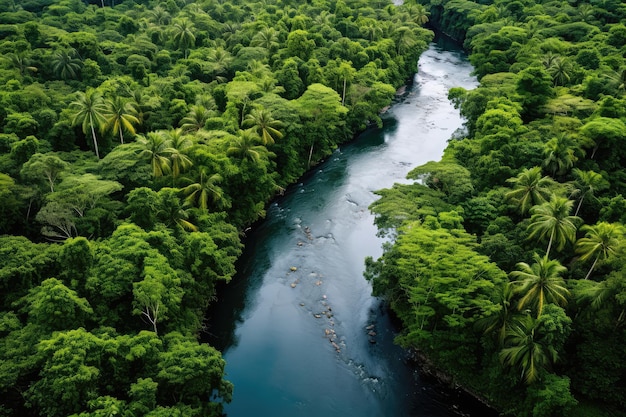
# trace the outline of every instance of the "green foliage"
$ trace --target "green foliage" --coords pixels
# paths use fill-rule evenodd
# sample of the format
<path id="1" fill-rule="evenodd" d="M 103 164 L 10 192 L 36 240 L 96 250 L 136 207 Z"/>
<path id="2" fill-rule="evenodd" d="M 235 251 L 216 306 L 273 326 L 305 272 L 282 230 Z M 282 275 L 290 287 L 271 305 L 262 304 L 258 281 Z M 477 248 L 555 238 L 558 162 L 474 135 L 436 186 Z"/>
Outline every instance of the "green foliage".
<path id="1" fill-rule="evenodd" d="M 429 187 L 396 184 L 392 189 L 377 192 L 382 196 L 372 206 L 380 233 L 396 238 L 385 245 L 384 255 L 379 261 L 367 260 L 366 276 L 372 280 L 375 293 L 383 295 L 406 325 L 399 341 L 412 345 L 463 385 L 491 400 L 505 414 L 524 416 L 579 415 L 621 415 L 625 404 L 623 366 L 618 360 L 624 341 L 624 306 L 621 253 L 623 244 L 625 178 L 622 167 L 626 160 L 619 144 L 623 143 L 623 58 L 624 10 L 618 2 L 596 3 L 428 1 L 431 24 L 460 41 L 464 41 L 481 84 L 472 91 L 452 87 L 448 97 L 467 119 L 465 137 L 449 142 L 443 161 L 428 163 L 411 174 Z M 492 293 L 493 307 L 470 328 L 459 327 L 454 334 L 447 333 L 435 286 L 427 287 L 430 272 L 416 267 L 438 238 L 417 240 L 418 230 L 438 230 L 451 227 L 453 235 L 460 224 L 480 237 L 476 250 L 510 273 L 514 282 L 497 286 Z M 443 265 L 459 259 L 455 251 L 447 258 L 448 245 L 439 249 L 437 263 Z M 445 203 L 462 207 L 462 224 L 448 217 Z M 456 195 L 444 189 L 451 183 L 462 185 Z M 485 332 L 479 349 L 475 344 L 476 330 Z M 444 181 L 454 173 L 465 182 Z M 534 264 L 519 262 L 534 256 Z M 368 36 L 377 36 L 375 31 L 367 29 Z M 414 249 L 408 242 L 419 242 Z"/>
<path id="2" fill-rule="evenodd" d="M 41 285 L 30 290 L 28 295 L 23 298 L 19 303 L 24 305 L 21 310 L 22 313 L 28 314 L 28 321 L 52 331 L 69 329 L 85 325 L 85 320 L 90 317 L 93 311 L 86 299 L 78 297 L 75 291 L 68 288 L 60 281 L 54 278 L 50 278 L 43 281 Z"/>
<path id="3" fill-rule="evenodd" d="M 450 222 L 448 214 L 455 214 L 443 212 L 436 217 L 427 217 L 422 225 L 417 222 L 405 222 L 398 230 L 399 234 L 393 247 L 388 248 L 379 261 L 367 260 L 366 276 L 372 281 L 375 295 L 385 295 L 393 308 L 403 321 L 406 331 L 400 339 L 404 345 L 417 346 L 430 338 L 429 332 L 455 332 L 472 327 L 476 320 L 497 311 L 498 307 L 491 298 L 494 288 L 502 284 L 506 278 L 504 272 L 489 262 L 488 258 L 475 252 L 475 241 L 459 228 L 458 222 Z"/>
<path id="4" fill-rule="evenodd" d="M 472 195 L 473 187 L 469 171 L 460 165 L 452 162 L 434 162 L 432 161 L 414 169 L 406 175 L 408 179 L 420 180 L 425 185 L 429 187 L 442 192 L 445 196 L 445 200 L 451 204 L 455 205 L 468 198 Z"/>

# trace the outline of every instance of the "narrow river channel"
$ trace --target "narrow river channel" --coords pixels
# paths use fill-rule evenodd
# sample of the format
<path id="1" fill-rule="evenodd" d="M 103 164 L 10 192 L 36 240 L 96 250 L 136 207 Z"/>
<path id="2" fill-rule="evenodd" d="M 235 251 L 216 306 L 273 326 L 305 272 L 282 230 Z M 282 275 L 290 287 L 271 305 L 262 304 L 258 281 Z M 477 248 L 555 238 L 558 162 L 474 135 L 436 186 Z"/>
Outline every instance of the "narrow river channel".
<path id="1" fill-rule="evenodd" d="M 238 266 L 239 275 L 219 293 L 219 306 L 211 312 L 209 342 L 221 349 L 227 362 L 227 377 L 235 386 L 233 401 L 226 408 L 227 417 L 269 416 L 273 417 L 402 416 L 433 416 L 482 415 L 450 393 L 443 392 L 431 382 L 421 381 L 406 363 L 405 353 L 393 344 L 394 328 L 379 301 L 371 296 L 371 286 L 363 277 L 365 256 L 379 257 L 383 250 L 368 206 L 377 198 L 374 191 L 404 180 L 409 170 L 430 160 L 439 160 L 448 140 L 462 125 L 462 120 L 447 98 L 449 88 L 459 86 L 470 89 L 477 85 L 463 51 L 440 39 L 422 55 L 414 82 L 385 115 L 383 128 L 368 130 L 352 143 L 340 149 L 272 204 L 264 221 L 248 235 L 244 254 Z"/>

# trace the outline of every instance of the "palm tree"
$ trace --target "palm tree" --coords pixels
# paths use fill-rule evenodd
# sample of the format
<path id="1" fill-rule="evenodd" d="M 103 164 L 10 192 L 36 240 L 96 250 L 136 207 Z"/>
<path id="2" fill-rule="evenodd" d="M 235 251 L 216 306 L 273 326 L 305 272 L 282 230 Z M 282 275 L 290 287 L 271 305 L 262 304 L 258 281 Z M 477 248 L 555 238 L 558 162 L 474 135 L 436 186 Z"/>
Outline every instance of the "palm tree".
<path id="1" fill-rule="evenodd" d="M 207 120 L 213 115 L 212 111 L 208 109 L 205 106 L 198 104 L 192 106 L 189 112 L 185 117 L 181 119 L 180 125 L 183 132 L 186 133 L 194 133 L 198 131 L 204 127 Z"/>
<path id="2" fill-rule="evenodd" d="M 273 118 L 270 112 L 264 109 L 253 109 L 250 114 L 246 115 L 243 125 L 245 127 L 253 127 L 262 140 L 263 145 L 274 144 L 276 139 L 281 139 L 283 136 L 279 129 L 283 126 L 281 122 Z"/>
<path id="3" fill-rule="evenodd" d="M 181 19 L 173 25 L 173 40 L 175 48 L 183 50 L 185 59 L 187 58 L 188 50 L 190 47 L 194 45 L 196 38 L 193 32 L 194 28 L 193 24 L 189 20 L 185 19 Z"/>
<path id="4" fill-rule="evenodd" d="M 569 216 L 574 202 L 564 197 L 553 196 L 550 201 L 531 208 L 531 222 L 527 229 L 530 231 L 529 238 L 533 238 L 537 237 L 542 240 L 549 236 L 548 246 L 546 252 L 546 256 L 549 256 L 552 244 L 556 243 L 557 250 L 561 250 L 567 242 L 574 242 L 577 227 L 575 223 L 580 219 L 575 216 Z"/>
<path id="5" fill-rule="evenodd" d="M 585 236 L 577 241 L 575 251 L 581 255 L 579 260 L 585 261 L 591 258 L 595 258 L 591 267 L 585 277 L 585 279 L 588 279 L 599 260 L 604 260 L 611 256 L 616 254 L 617 250 L 621 245 L 624 234 L 624 226 L 605 222 L 601 222 L 593 226 L 585 225 L 580 230 L 586 232 Z"/>
<path id="6" fill-rule="evenodd" d="M 193 143 L 189 136 L 185 134 L 181 128 L 173 129 L 162 133 L 168 145 L 167 149 L 164 151 L 169 155 L 171 171 L 174 181 L 180 174 L 180 173 L 191 167 L 193 164 L 192 160 L 188 157 L 186 153 L 193 145 Z"/>
<path id="7" fill-rule="evenodd" d="M 378 22 L 373 19 L 366 19 L 367 23 L 360 26 L 360 30 L 363 35 L 368 38 L 372 42 L 379 39 L 383 34 L 383 30 L 381 26 Z"/>
<path id="8" fill-rule="evenodd" d="M 552 194 L 552 190 L 557 183 L 552 178 L 542 175 L 540 167 L 534 167 L 529 169 L 525 169 L 517 175 L 517 177 L 508 179 L 507 182 L 512 183 L 515 188 L 506 194 L 505 198 L 516 203 L 522 215 L 528 212 L 532 206 L 547 202 L 550 198 Z"/>
<path id="9" fill-rule="evenodd" d="M 429 13 L 423 4 L 411 4 L 411 10 L 410 14 L 414 22 L 421 26 L 425 25 L 429 20 Z"/>
<path id="10" fill-rule="evenodd" d="M 69 52 L 65 50 L 60 51 L 55 53 L 52 59 L 52 70 L 60 79 L 76 79 L 81 68 L 82 62 L 81 60 L 75 57 L 75 52 Z"/>
<path id="11" fill-rule="evenodd" d="M 247 72 L 257 79 L 264 79 L 272 76 L 270 65 L 266 64 L 259 60 L 254 59 L 248 62 L 246 69 Z"/>
<path id="12" fill-rule="evenodd" d="M 230 206 L 229 202 L 224 196 L 223 190 L 218 185 L 223 179 L 221 175 L 217 173 L 207 176 L 205 168 L 201 169 L 198 181 L 183 188 L 183 191 L 187 196 L 185 200 L 185 204 L 198 207 L 203 210 L 207 210 L 211 201 L 219 208 L 226 208 Z"/>
<path id="13" fill-rule="evenodd" d="M 512 298 L 514 294 L 513 287 L 510 283 L 506 283 L 496 288 L 495 298 L 497 296 L 497 303 L 501 308 L 495 313 L 477 320 L 475 327 L 487 334 L 493 333 L 497 335 L 497 339 L 500 346 L 504 344 L 506 334 L 514 320 L 514 310 L 511 304 Z"/>
<path id="14" fill-rule="evenodd" d="M 559 275 L 568 270 L 556 260 L 550 260 L 547 256 L 541 257 L 534 253 L 534 263 L 531 265 L 523 262 L 517 263 L 517 270 L 510 273 L 511 277 L 518 279 L 512 282 L 513 290 L 515 294 L 521 294 L 522 296 L 518 303 L 517 307 L 520 311 L 529 306 L 535 307 L 537 312 L 537 318 L 541 315 L 543 308 L 546 303 L 553 303 L 562 306 L 566 304 L 569 292 L 565 285 L 563 278 Z"/>
<path id="15" fill-rule="evenodd" d="M 238 40 L 237 35 L 241 28 L 241 24 L 237 22 L 227 22 L 222 25 L 222 39 L 228 43 L 234 43 Z"/>
<path id="16" fill-rule="evenodd" d="M 556 350 L 551 346 L 547 346 L 543 344 L 536 333 L 537 323 L 531 316 L 525 316 L 512 325 L 507 334 L 505 340 L 505 347 L 500 351 L 499 356 L 502 363 L 514 367 L 519 367 L 521 370 L 521 377 L 527 385 L 536 381 L 539 377 L 541 371 L 549 367 L 551 363 L 555 362 L 558 356 Z"/>
<path id="17" fill-rule="evenodd" d="M 588 23 L 592 23 L 594 19 L 594 7 L 589 4 L 580 4 L 577 8 L 578 17 L 579 17 L 582 22 Z"/>
<path id="18" fill-rule="evenodd" d="M 551 75 L 555 86 L 560 85 L 564 85 L 570 81 L 570 73 L 572 69 L 572 65 L 567 58 L 560 57 L 556 57 L 551 64 L 547 69 L 548 73 Z"/>
<path id="19" fill-rule="evenodd" d="M 553 66 L 557 59 L 559 59 L 559 55 L 557 55 L 550 51 L 549 51 L 542 57 L 541 61 L 545 69 L 547 70 Z"/>
<path id="20" fill-rule="evenodd" d="M 331 14 L 329 11 L 325 10 L 321 11 L 317 16 L 316 14 L 314 21 L 316 25 L 324 26 L 325 25 L 331 25 L 334 21 L 335 15 Z"/>
<path id="21" fill-rule="evenodd" d="M 26 71 L 37 72 L 37 67 L 31 65 L 31 60 L 22 52 L 17 53 L 12 53 L 6 54 L 5 59 L 7 61 L 15 68 L 19 71 L 20 75 L 24 75 Z"/>
<path id="22" fill-rule="evenodd" d="M 110 129 L 114 133 L 119 133 L 120 141 L 123 145 L 124 141 L 123 131 L 125 130 L 134 136 L 136 132 L 133 124 L 139 124 L 138 113 L 133 103 L 118 96 L 113 99 L 106 100 L 108 109 L 106 116 L 107 118 L 105 127 Z"/>
<path id="23" fill-rule="evenodd" d="M 106 122 L 106 107 L 102 97 L 95 89 L 90 89 L 85 93 L 79 92 L 76 100 L 70 103 L 69 107 L 74 113 L 72 120 L 72 125 L 81 125 L 84 134 L 91 130 L 96 155 L 99 160 L 99 152 L 96 132 L 96 128 L 101 130 Z"/>
<path id="24" fill-rule="evenodd" d="M 609 185 L 608 181 L 600 174 L 593 171 L 584 171 L 576 168 L 571 171 L 576 179 L 575 183 L 576 187 L 575 193 L 581 195 L 574 215 L 577 217 L 584 199 L 587 197 L 593 197 L 595 192 L 607 188 Z"/>
<path id="25" fill-rule="evenodd" d="M 171 162 L 168 156 L 169 143 L 165 138 L 162 132 L 150 132 L 143 136 L 138 137 L 137 142 L 143 145 L 144 149 L 141 151 L 140 156 L 149 160 L 152 167 L 153 177 L 160 177 L 171 172 Z"/>
<path id="26" fill-rule="evenodd" d="M 160 98 L 146 94 L 143 89 L 139 88 L 133 89 L 128 88 L 127 91 L 128 96 L 129 96 L 133 106 L 137 112 L 136 116 L 139 121 L 139 124 L 142 125 L 150 116 L 152 110 L 157 107 L 160 103 Z"/>
<path id="27" fill-rule="evenodd" d="M 352 66 L 350 62 L 343 61 L 340 65 L 338 69 L 338 74 L 343 81 L 342 96 L 342 100 L 341 102 L 342 106 L 345 105 L 346 89 L 348 81 L 352 81 L 356 73 L 356 71 Z"/>
<path id="28" fill-rule="evenodd" d="M 227 73 L 230 66 L 234 58 L 232 56 L 228 51 L 221 47 L 211 50 L 207 58 L 207 62 L 211 65 L 211 72 L 214 78 L 219 82 L 225 82 Z"/>
<path id="29" fill-rule="evenodd" d="M 169 24 L 171 20 L 170 14 L 163 8 L 159 5 L 157 5 L 149 13 L 151 19 L 155 24 L 159 26 L 163 26 Z"/>
<path id="30" fill-rule="evenodd" d="M 415 34 L 411 30 L 411 29 L 405 26 L 401 26 L 396 29 L 393 34 L 393 39 L 395 40 L 397 49 L 397 54 L 401 55 L 413 47 L 416 43 L 416 38 Z"/>
<path id="31" fill-rule="evenodd" d="M 230 147 L 227 150 L 227 154 L 237 157 L 243 161 L 247 160 L 251 162 L 259 162 L 261 158 L 261 153 L 265 150 L 264 146 L 255 144 L 260 141 L 260 137 L 251 128 L 246 130 L 240 130 L 238 135 L 234 140 Z"/>
<path id="32" fill-rule="evenodd" d="M 181 204 L 178 194 L 178 190 L 171 188 L 164 188 L 159 191 L 160 203 L 160 209 L 157 213 L 157 215 L 163 222 L 167 226 L 171 228 L 178 226 L 185 230 L 193 232 L 197 231 L 198 227 L 189 221 L 189 213 Z"/>
<path id="33" fill-rule="evenodd" d="M 551 172 L 553 176 L 566 174 L 573 166 L 577 160 L 576 151 L 580 150 L 577 144 L 572 140 L 570 136 L 564 133 L 561 133 L 556 137 L 548 141 L 545 146 L 543 152 L 546 158 L 543 163 L 543 166 Z"/>
<path id="34" fill-rule="evenodd" d="M 278 39 L 278 34 L 275 28 L 267 27 L 262 29 L 254 35 L 250 43 L 250 46 L 255 46 L 262 47 L 268 50 L 268 53 L 272 52 L 279 46 Z"/>

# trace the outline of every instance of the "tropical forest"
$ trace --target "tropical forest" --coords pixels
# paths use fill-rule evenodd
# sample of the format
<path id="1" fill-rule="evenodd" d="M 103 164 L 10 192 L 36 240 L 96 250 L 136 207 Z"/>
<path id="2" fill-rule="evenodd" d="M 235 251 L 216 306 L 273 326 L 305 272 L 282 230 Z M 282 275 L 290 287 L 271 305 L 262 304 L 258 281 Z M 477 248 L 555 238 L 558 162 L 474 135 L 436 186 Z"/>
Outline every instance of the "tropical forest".
<path id="1" fill-rule="evenodd" d="M 623 416 L 626 408 L 626 263 L 624 255 L 626 199 L 626 4 L 617 0 L 562 1 L 354 0 L 4 0 L 0 6 L 0 416 L 222 416 L 236 389 L 229 380 L 221 352 L 200 337 L 207 328 L 206 311 L 220 301 L 219 290 L 233 281 L 247 231 L 262 221 L 272 200 L 362 131 L 383 126 L 381 115 L 418 70 L 417 61 L 437 34 L 451 38 L 465 49 L 480 85 L 476 89 L 452 88 L 447 96 L 465 119 L 465 129 L 451 138 L 442 159 L 412 169 L 405 183 L 375 192 L 379 197 L 371 207 L 380 235 L 386 238 L 382 257 L 363 259 L 374 296 L 382 298 L 403 328 L 394 341 L 440 373 L 447 384 L 459 387 L 505 416 Z"/>

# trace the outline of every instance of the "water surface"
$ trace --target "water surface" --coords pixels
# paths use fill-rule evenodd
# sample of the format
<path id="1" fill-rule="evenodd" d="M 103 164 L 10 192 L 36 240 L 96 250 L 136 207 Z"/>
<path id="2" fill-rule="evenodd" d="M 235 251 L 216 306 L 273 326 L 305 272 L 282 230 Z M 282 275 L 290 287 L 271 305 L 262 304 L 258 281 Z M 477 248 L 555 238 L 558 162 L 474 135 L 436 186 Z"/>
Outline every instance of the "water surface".
<path id="1" fill-rule="evenodd" d="M 474 88 L 476 80 L 470 75 L 472 68 L 461 51 L 439 42 L 431 45 L 419 60 L 419 71 L 405 95 L 384 115 L 384 128 L 368 130 L 352 143 L 338 150 L 268 208 L 267 218 L 246 238 L 246 250 L 238 266 L 239 274 L 220 294 L 219 306 L 211 314 L 211 343 L 221 349 L 227 362 L 227 378 L 235 384 L 233 402 L 225 408 L 229 417 L 269 416 L 273 417 L 344 416 L 449 416 L 472 413 L 456 397 L 419 378 L 406 364 L 405 352 L 393 344 L 394 329 L 378 300 L 371 296 L 371 286 L 363 277 L 365 256 L 379 257 L 383 250 L 368 207 L 377 197 L 373 192 L 404 180 L 409 170 L 430 160 L 439 160 L 448 140 L 462 125 L 462 119 L 446 97 L 450 87 Z"/>

